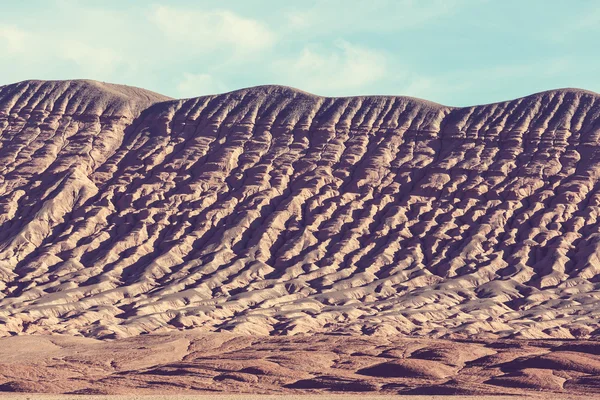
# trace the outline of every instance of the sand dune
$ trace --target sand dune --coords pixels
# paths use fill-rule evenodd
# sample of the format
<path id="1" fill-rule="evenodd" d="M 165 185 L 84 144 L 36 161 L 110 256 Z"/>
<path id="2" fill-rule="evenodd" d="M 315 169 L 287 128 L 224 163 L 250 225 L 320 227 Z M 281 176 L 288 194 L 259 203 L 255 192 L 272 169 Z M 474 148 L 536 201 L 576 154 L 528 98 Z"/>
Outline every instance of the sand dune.
<path id="1" fill-rule="evenodd" d="M 252 335 L 293 335 L 302 333 L 397 334 L 449 338 L 595 338 L 598 334 L 600 258 L 600 200 L 600 97 L 594 93 L 571 89 L 550 91 L 507 102 L 458 109 L 407 97 L 322 98 L 287 87 L 265 86 L 185 100 L 174 100 L 140 89 L 88 81 L 28 81 L 0 87 L 0 335 L 66 334 L 97 338 L 120 338 L 192 328 Z M 497 379 L 505 383 L 529 379 L 525 372 Z M 560 385 L 560 378 L 546 382 L 551 386 Z"/>

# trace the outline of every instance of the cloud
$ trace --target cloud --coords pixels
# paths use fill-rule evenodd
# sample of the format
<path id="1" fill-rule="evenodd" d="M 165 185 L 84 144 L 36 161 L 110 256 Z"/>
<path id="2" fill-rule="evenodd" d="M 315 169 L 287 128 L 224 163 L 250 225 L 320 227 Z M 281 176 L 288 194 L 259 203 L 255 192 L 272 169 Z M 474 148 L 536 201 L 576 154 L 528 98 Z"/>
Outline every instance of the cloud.
<path id="1" fill-rule="evenodd" d="M 433 78 L 429 77 L 417 77 L 409 80 L 409 83 L 404 88 L 400 94 L 407 96 L 420 97 L 428 99 L 427 96 L 437 92 L 436 87 L 436 83 Z"/>
<path id="2" fill-rule="evenodd" d="M 247 1 L 214 2 L 208 1 L 138 2 L 124 6 L 116 0 L 98 3 L 73 0 L 51 0 L 34 9 L 13 1 L 15 10 L 0 15 L 0 55 L 4 55 L 0 68 L 1 84 L 32 78 L 49 79 L 88 78 L 143 87 L 175 97 L 200 96 L 254 85 L 274 83 L 293 86 L 318 94 L 335 96 L 369 94 L 409 95 L 453 105 L 495 100 L 556 86 L 579 86 L 598 91 L 596 68 L 598 56 L 591 50 L 600 10 L 597 6 L 566 6 L 545 14 L 554 25 L 535 20 L 517 32 L 505 13 L 520 5 L 516 2 L 477 7 L 485 0 L 371 0 L 367 1 L 329 0 L 303 2 Z M 517 34 L 522 35 L 510 51 L 499 51 L 494 45 L 504 45 Z M 538 6 L 524 7 L 522 18 L 539 13 Z M 553 39 L 552 32 L 561 40 Z"/>
<path id="3" fill-rule="evenodd" d="M 94 45 L 90 45 L 76 40 L 66 39 L 59 42 L 58 50 L 60 57 L 67 61 L 73 62 L 83 71 L 92 76 L 114 70 L 118 67 L 119 63 L 124 62 L 123 56 L 117 52 L 109 48 L 98 47 Z"/>
<path id="4" fill-rule="evenodd" d="M 48 33 L 31 30 L 26 30 L 11 26 L 0 26 L 0 52 L 11 54 L 13 64 L 20 65 L 20 72 L 42 65 L 49 67 L 60 65 L 64 67 L 72 67 L 83 77 L 98 77 L 109 71 L 115 70 L 124 59 L 119 53 L 108 47 L 100 46 L 95 43 L 73 38 L 57 33 Z M 29 75 L 21 78 L 31 78 Z M 35 76 L 40 76 L 38 71 Z"/>
<path id="5" fill-rule="evenodd" d="M 0 26 L 0 45 L 3 50 L 9 52 L 22 52 L 26 50 L 26 42 L 28 38 L 27 32 L 13 26 Z"/>
<path id="6" fill-rule="evenodd" d="M 343 40 L 339 40 L 334 43 L 333 51 L 320 47 L 304 47 L 298 57 L 279 60 L 274 63 L 275 70 L 282 74 L 283 81 L 304 90 L 312 91 L 317 94 L 338 93 L 344 92 L 351 93 L 385 77 L 387 70 L 388 61 L 386 55 L 379 51 L 355 45 Z"/>
<path id="7" fill-rule="evenodd" d="M 499 80 L 509 79 L 514 80 L 525 79 L 534 77 L 539 78 L 546 78 L 559 75 L 573 69 L 577 65 L 567 57 L 556 57 L 554 58 L 549 58 L 526 63 L 515 63 L 465 70 L 462 74 L 465 78 L 470 77 L 472 81 L 484 81 L 489 84 Z"/>
<path id="8" fill-rule="evenodd" d="M 468 106 L 478 103 L 496 102 L 524 96 L 535 92 L 545 90 L 554 87 L 544 84 L 574 69 L 577 65 L 567 57 L 558 57 L 527 63 L 509 63 L 501 65 L 487 66 L 440 73 L 428 76 L 410 75 L 409 83 L 401 89 L 399 93 L 410 96 L 418 97 L 452 106 Z M 475 102 L 471 100 L 465 101 L 466 96 L 471 95 L 475 92 L 479 99 Z M 497 84 L 497 82 L 505 82 L 507 86 L 517 82 L 519 84 L 509 88 Z"/>
<path id="9" fill-rule="evenodd" d="M 228 10 L 209 10 L 203 11 L 184 9 L 167 6 L 154 6 L 150 14 L 150 20 L 171 40 L 187 43 L 190 49 L 197 48 L 215 50 L 226 46 L 242 53 L 262 50 L 271 47 L 275 41 L 275 35 L 263 24 L 256 20 L 240 16 Z"/>
<path id="10" fill-rule="evenodd" d="M 0 74 L 7 83 L 31 78 L 58 79 L 87 78 L 144 87 L 175 96 L 195 96 L 228 90 L 222 80 L 230 82 L 242 69 L 248 73 L 267 57 L 276 42 L 276 36 L 261 19 L 248 17 L 237 9 L 200 9 L 189 6 L 179 6 L 143 4 L 143 7 L 117 7 L 93 5 L 70 0 L 56 0 L 49 3 L 44 12 L 52 18 L 30 19 L 9 19 L 0 15 L 0 53 L 11 60 L 0 65 Z"/>
<path id="11" fill-rule="evenodd" d="M 204 95 L 216 94 L 226 92 L 228 89 L 226 85 L 209 74 L 203 73 L 198 74 L 184 73 L 183 79 L 177 84 L 177 89 L 179 96 L 186 98 Z"/>
<path id="12" fill-rule="evenodd" d="M 549 39 L 556 43 L 571 43 L 575 40 L 579 42 L 589 39 L 594 42 L 597 37 L 597 33 L 600 29 L 600 7 L 598 2 L 591 2 L 577 16 L 567 15 L 561 19 L 558 25 L 551 25 L 551 29 L 543 32 L 545 39 Z"/>
<path id="13" fill-rule="evenodd" d="M 337 31 L 349 32 L 372 31 L 382 32 L 387 31 L 397 31 L 415 28 L 427 28 L 427 24 L 436 19 L 450 15 L 468 2 L 464 0 L 373 0 L 353 3 L 351 7 L 348 6 L 348 0 L 328 0 L 314 3 L 313 7 L 306 7 L 304 2 L 302 8 L 292 8 L 283 14 L 286 21 L 285 28 L 292 30 L 303 30 L 306 34 L 325 33 L 331 33 Z M 471 5 L 482 0 L 470 0 Z"/>

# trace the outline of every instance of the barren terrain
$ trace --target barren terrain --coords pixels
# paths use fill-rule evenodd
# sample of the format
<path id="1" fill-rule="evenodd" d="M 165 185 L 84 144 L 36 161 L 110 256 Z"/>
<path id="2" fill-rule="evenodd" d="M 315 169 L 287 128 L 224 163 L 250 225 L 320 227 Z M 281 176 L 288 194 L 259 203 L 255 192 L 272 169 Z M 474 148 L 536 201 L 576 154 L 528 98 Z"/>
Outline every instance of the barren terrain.
<path id="1" fill-rule="evenodd" d="M 463 108 L 449 107 L 413 98 L 385 96 L 326 98 L 279 86 L 264 86 L 178 101 L 142 89 L 90 81 L 27 81 L 0 87 L 0 338 L 0 384 L 6 391 L 111 393 L 210 390 L 230 392 L 375 391 L 386 393 L 509 393 L 516 387 L 564 392 L 597 391 L 600 366 L 598 357 L 600 277 L 600 95 L 576 89 L 553 90 L 506 102 Z"/>
<path id="2" fill-rule="evenodd" d="M 112 394 L 143 395 L 182 395 L 195 393 L 214 394 L 256 393 L 285 395 L 347 393 L 376 393 L 390 395 L 514 395 L 544 391 L 549 396 L 600 394 L 600 344 L 587 341 L 500 340 L 484 341 L 450 341 L 441 339 L 371 336 L 365 337 L 316 334 L 308 336 L 241 336 L 228 333 L 202 333 L 187 331 L 159 335 L 155 334 L 109 341 L 60 335 L 48 336 L 22 336 L 0 339 L 0 391 L 92 395 Z"/>
<path id="3" fill-rule="evenodd" d="M 0 87 L 0 335 L 55 333 L 111 339 L 188 328 L 258 335 L 326 332 L 401 334 L 441 337 L 579 338 L 594 336 L 598 326 L 600 227 L 597 220 L 600 209 L 600 98 L 594 93 L 568 89 L 545 92 L 509 102 L 466 108 L 453 108 L 406 97 L 323 98 L 284 87 L 268 86 L 185 100 L 173 100 L 139 89 L 88 81 L 26 82 Z"/>

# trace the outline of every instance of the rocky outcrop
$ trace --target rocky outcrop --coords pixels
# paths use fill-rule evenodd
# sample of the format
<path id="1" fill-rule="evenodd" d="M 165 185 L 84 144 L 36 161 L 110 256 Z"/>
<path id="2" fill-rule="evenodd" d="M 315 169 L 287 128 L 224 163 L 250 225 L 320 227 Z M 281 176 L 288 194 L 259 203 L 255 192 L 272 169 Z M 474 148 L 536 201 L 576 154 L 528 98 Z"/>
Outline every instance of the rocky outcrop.
<path id="1" fill-rule="evenodd" d="M 264 335 L 328 332 L 424 335 L 446 337 L 476 336 L 540 338 L 582 338 L 597 335 L 600 264 L 600 232 L 596 223 L 600 209 L 600 95 L 572 89 L 550 91 L 507 102 L 466 108 L 453 108 L 406 97 L 323 98 L 280 86 L 265 86 L 185 100 L 172 100 L 144 90 L 89 81 L 27 82 L 0 87 L 0 335 L 53 332 L 108 338 L 187 328 Z"/>

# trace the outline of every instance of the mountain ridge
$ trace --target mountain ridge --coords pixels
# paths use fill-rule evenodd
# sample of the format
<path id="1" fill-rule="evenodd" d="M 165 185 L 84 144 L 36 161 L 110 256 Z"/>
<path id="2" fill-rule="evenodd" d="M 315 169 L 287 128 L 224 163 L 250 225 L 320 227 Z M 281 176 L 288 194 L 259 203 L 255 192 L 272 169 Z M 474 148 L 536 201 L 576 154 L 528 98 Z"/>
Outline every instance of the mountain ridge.
<path id="1" fill-rule="evenodd" d="M 182 329 L 268 335 L 313 333 L 394 334 L 441 337 L 494 337 L 565 338 L 598 336 L 600 325 L 593 304 L 600 290 L 600 270 L 597 219 L 600 209 L 600 102 L 596 94 L 572 88 L 548 91 L 505 102 L 457 108 L 401 96 L 321 97 L 273 84 L 221 94 L 177 100 L 138 88 L 85 81 L 26 81 L 0 88 L 0 335 L 55 333 L 111 338 Z"/>
<path id="2" fill-rule="evenodd" d="M 285 85 L 275 84 L 265 84 L 240 88 L 224 92 L 181 98 L 174 98 L 152 91 L 134 86 L 122 84 L 117 84 L 90 79 L 81 79 L 51 80 L 29 79 L 0 86 L 0 90 L 6 88 L 15 87 L 20 85 L 39 84 L 87 84 L 98 87 L 100 90 L 104 85 L 109 91 L 111 87 L 118 88 L 128 89 L 133 92 L 137 91 L 142 92 L 146 92 L 155 96 L 164 98 L 164 102 L 179 100 L 188 100 L 192 99 L 225 95 L 238 94 L 243 92 L 272 91 L 285 91 L 315 97 L 330 99 L 371 98 L 404 98 L 452 109 L 468 108 L 507 103 L 514 101 L 543 95 L 562 94 L 583 94 L 600 97 L 600 93 L 581 88 L 570 87 L 566 87 L 544 90 L 515 98 L 495 101 L 488 103 L 460 106 L 451 106 L 447 105 L 423 98 L 398 94 L 396 95 L 380 95 L 376 94 L 368 95 L 326 96 L 305 91 L 299 88 Z"/>

